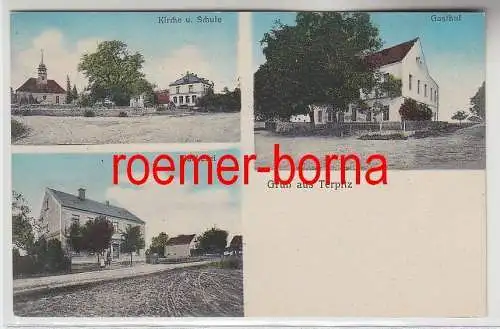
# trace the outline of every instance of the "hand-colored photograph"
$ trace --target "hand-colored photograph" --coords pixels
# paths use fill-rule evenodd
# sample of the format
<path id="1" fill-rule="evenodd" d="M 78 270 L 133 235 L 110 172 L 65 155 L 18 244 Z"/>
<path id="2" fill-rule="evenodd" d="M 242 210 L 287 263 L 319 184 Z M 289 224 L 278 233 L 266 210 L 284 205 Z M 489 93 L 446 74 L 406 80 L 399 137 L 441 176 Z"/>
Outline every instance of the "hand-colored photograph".
<path id="1" fill-rule="evenodd" d="M 387 157 L 388 169 L 412 170 L 425 169 L 469 169 L 484 170 L 486 165 L 485 128 L 485 73 L 486 29 L 484 12 L 261 12 L 253 14 L 254 110 L 255 149 L 258 156 L 257 166 L 271 165 L 274 144 L 280 144 L 282 152 L 296 157 L 310 152 L 319 157 L 333 153 L 356 153 L 365 158 L 372 153 L 379 153 Z M 281 169 L 290 169 L 285 162 Z"/>
<path id="2" fill-rule="evenodd" d="M 208 184 L 206 167 L 202 162 L 196 170 L 193 165 L 187 165 L 184 173 L 185 184 L 159 185 L 152 178 L 139 186 L 129 183 L 126 164 L 119 169 L 117 184 L 112 184 L 112 153 L 81 154 L 14 154 L 12 161 L 12 232 L 13 282 L 13 309 L 16 316 L 33 317 L 243 317 L 243 241 L 240 209 L 240 190 L 238 185 Z M 142 163 L 138 162 L 131 165 L 131 174 L 138 178 L 148 172 Z M 225 150 L 210 153 L 215 159 L 228 152 L 238 157 L 238 150 Z M 194 184 L 193 177 L 195 170 L 199 171 L 200 182 Z M 145 157 L 151 161 L 158 154 L 146 153 Z M 175 159 L 180 154 L 169 154 Z"/>
<path id="3" fill-rule="evenodd" d="M 172 12 L 11 12 L 11 111 L 12 143 L 23 145 L 160 143 L 236 142 L 240 140 L 240 92 L 237 66 L 238 14 L 229 12 L 178 13 Z"/>

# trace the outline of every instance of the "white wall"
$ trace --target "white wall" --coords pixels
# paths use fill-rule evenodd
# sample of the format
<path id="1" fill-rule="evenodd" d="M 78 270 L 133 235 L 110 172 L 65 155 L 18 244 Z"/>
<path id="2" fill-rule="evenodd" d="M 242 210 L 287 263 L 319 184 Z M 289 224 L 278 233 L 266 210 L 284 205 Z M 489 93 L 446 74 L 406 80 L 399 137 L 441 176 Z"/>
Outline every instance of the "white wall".
<path id="1" fill-rule="evenodd" d="M 39 217 L 41 224 L 42 234 L 44 234 L 47 239 L 55 238 L 60 239 L 60 226 L 61 228 L 60 214 L 61 208 L 59 204 L 55 199 L 50 193 L 51 192 L 46 192 L 43 199 Z"/>
<path id="2" fill-rule="evenodd" d="M 439 87 L 429 74 L 420 42 L 418 40 L 403 60 L 402 78 L 402 96 L 412 98 L 419 102 L 423 103 L 429 106 L 434 113 L 438 112 L 439 98 Z M 412 82 L 411 91 L 409 88 L 409 75 L 412 74 Z M 433 94 L 431 99 L 431 87 L 433 93 L 437 91 L 438 96 L 436 100 Z M 420 57 L 422 63 L 418 63 L 416 58 Z M 418 82 L 420 79 L 420 92 L 418 89 Z M 425 95 L 425 87 L 427 84 L 427 95 Z"/>
<path id="3" fill-rule="evenodd" d="M 165 246 L 165 257 L 170 259 L 181 258 L 189 257 L 190 255 L 190 244 L 184 244 L 182 245 L 169 245 Z"/>
<path id="4" fill-rule="evenodd" d="M 39 103 L 44 104 L 66 104 L 66 94 L 64 93 L 60 94 L 42 93 L 35 93 L 19 92 L 17 93 L 18 97 L 18 100 L 23 97 L 29 97 L 31 94 Z M 59 97 L 59 102 L 57 102 L 57 97 Z M 46 99 L 42 99 L 44 98 L 44 95 Z"/>

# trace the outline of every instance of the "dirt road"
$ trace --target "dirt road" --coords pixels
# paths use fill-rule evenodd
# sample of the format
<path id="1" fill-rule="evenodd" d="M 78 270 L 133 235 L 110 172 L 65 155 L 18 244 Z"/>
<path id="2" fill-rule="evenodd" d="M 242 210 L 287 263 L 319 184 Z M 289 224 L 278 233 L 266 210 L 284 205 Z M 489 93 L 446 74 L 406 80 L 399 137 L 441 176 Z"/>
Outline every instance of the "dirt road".
<path id="1" fill-rule="evenodd" d="M 49 293 L 14 297 L 14 312 L 17 316 L 72 317 L 113 317 L 117 316 L 124 317 L 152 316 L 171 317 L 194 317 L 207 316 L 214 317 L 227 316 L 234 317 L 243 316 L 243 274 L 241 270 L 224 269 L 206 267 L 202 268 L 177 269 L 145 276 L 61 290 L 56 290 Z"/>

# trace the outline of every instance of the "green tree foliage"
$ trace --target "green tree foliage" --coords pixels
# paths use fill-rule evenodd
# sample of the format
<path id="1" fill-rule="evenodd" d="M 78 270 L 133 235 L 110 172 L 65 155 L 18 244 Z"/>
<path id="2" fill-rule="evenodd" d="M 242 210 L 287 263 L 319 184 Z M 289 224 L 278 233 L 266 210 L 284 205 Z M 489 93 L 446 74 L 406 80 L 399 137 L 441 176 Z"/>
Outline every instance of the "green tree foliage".
<path id="1" fill-rule="evenodd" d="M 484 121 L 486 117 L 485 110 L 485 82 L 483 82 L 481 86 L 476 93 L 470 100 L 472 107 L 470 108 L 470 112 L 475 116 L 480 118 Z"/>
<path id="2" fill-rule="evenodd" d="M 224 230 L 218 229 L 214 227 L 209 230 L 205 231 L 197 240 L 197 249 L 201 250 L 204 252 L 217 253 L 221 253 L 225 250 L 227 243 L 228 232 Z"/>
<path id="3" fill-rule="evenodd" d="M 225 86 L 223 93 L 219 94 L 214 93 L 213 88 L 209 88 L 207 94 L 201 97 L 197 101 L 197 106 L 202 107 L 205 111 L 214 112 L 237 112 L 241 110 L 241 92 L 239 88 L 235 88 L 232 92 Z"/>
<path id="4" fill-rule="evenodd" d="M 402 92 L 402 81 L 396 78 L 391 74 L 379 72 L 374 73 L 375 80 L 374 87 L 370 90 L 367 89 L 363 90 L 366 99 L 370 99 L 374 100 L 373 105 L 371 108 L 360 106 L 361 111 L 362 113 L 364 108 L 371 112 L 372 116 L 375 116 L 381 113 L 383 109 L 383 99 L 393 99 L 401 96 Z"/>
<path id="5" fill-rule="evenodd" d="M 140 226 L 136 226 L 132 227 L 127 227 L 126 231 L 122 233 L 122 238 L 121 249 L 122 251 L 130 254 L 130 263 L 132 266 L 133 260 L 133 252 L 137 252 L 145 246 L 145 241 L 142 235 Z"/>
<path id="6" fill-rule="evenodd" d="M 415 100 L 410 98 L 406 98 L 404 102 L 401 106 L 399 112 L 401 116 L 402 120 L 415 121 L 428 121 L 432 119 L 432 111 L 426 104 L 419 103 Z"/>
<path id="7" fill-rule="evenodd" d="M 131 54 L 128 49 L 126 44 L 121 41 L 114 40 L 112 41 L 105 41 L 99 44 L 96 52 L 83 55 L 77 69 L 83 72 L 89 83 L 89 90 L 94 101 L 102 101 L 107 98 L 119 106 L 129 105 L 130 97 L 134 95 L 138 95 L 152 90 L 152 85 L 145 80 L 145 75 L 141 72 L 144 61 L 143 55 L 138 52 Z"/>
<path id="8" fill-rule="evenodd" d="M 461 125 L 461 122 L 467 119 L 468 115 L 466 112 L 467 111 L 460 110 L 456 112 L 455 112 L 451 118 L 453 120 L 458 120 Z"/>
<path id="9" fill-rule="evenodd" d="M 71 98 L 72 102 L 74 100 L 78 100 L 78 94 L 77 90 L 76 85 L 73 85 L 73 87 L 71 93 Z"/>
<path id="10" fill-rule="evenodd" d="M 92 220 L 88 220 L 85 224 L 81 229 L 82 240 L 81 241 L 81 249 L 86 251 L 93 252 L 97 254 L 97 260 L 99 263 L 100 254 L 104 252 L 110 246 L 110 242 L 114 231 L 112 223 L 103 216 L 99 216 Z"/>
<path id="11" fill-rule="evenodd" d="M 84 234 L 82 227 L 77 223 L 72 223 L 70 227 L 69 226 L 69 231 L 67 237 L 67 242 L 69 246 L 70 246 L 72 251 L 78 253 L 84 249 L 83 240 L 83 232 Z"/>
<path id="12" fill-rule="evenodd" d="M 158 236 L 153 237 L 151 242 L 150 251 L 152 253 L 158 253 L 160 257 L 164 257 L 165 247 L 168 240 L 168 236 L 165 232 L 161 232 Z"/>
<path id="13" fill-rule="evenodd" d="M 271 31 L 265 34 L 261 42 L 266 61 L 255 74 L 255 111 L 261 117 L 275 117 L 288 118 L 292 115 L 309 113 L 308 106 L 312 104 L 331 104 L 336 110 L 345 110 L 348 104 L 359 99 L 359 89 L 372 89 L 375 83 L 374 74 L 377 68 L 364 60 L 366 55 L 380 49 L 381 43 L 378 30 L 372 23 L 368 13 L 328 12 L 304 12 L 297 14 L 295 26 L 288 26 L 277 22 Z"/>
<path id="14" fill-rule="evenodd" d="M 12 190 L 12 237 L 13 243 L 16 248 L 27 251 L 32 247 L 35 239 L 34 235 L 36 226 L 35 226 L 33 217 L 30 216 L 31 211 L 24 198 L 22 194 Z"/>
<path id="15" fill-rule="evenodd" d="M 71 84 L 70 80 L 69 75 L 67 75 L 66 92 L 66 103 L 69 104 L 72 102 L 73 98 L 73 96 L 71 88 Z"/>

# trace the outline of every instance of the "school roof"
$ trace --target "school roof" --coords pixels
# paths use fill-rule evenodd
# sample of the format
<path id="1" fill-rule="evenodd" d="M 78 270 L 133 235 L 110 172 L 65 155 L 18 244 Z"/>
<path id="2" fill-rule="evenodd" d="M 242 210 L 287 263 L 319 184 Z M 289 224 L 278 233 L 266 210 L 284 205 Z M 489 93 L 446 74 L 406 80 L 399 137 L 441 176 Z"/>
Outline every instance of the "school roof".
<path id="1" fill-rule="evenodd" d="M 38 84 L 36 78 L 29 78 L 23 85 L 16 90 L 18 92 L 42 93 L 46 93 L 63 94 L 67 92 L 54 80 L 47 80 L 47 84 Z"/>
<path id="2" fill-rule="evenodd" d="M 101 215 L 114 217 L 129 220 L 139 224 L 144 224 L 145 222 L 127 210 L 123 208 L 112 205 L 109 205 L 86 198 L 82 200 L 77 196 L 67 193 L 59 191 L 54 189 L 48 188 L 48 189 L 60 203 L 64 207 L 84 211 L 95 213 Z"/>
<path id="3" fill-rule="evenodd" d="M 204 78 L 199 77 L 195 74 L 193 73 L 187 72 L 183 77 L 175 81 L 168 86 L 182 85 L 187 84 L 198 83 L 211 84 L 210 81 Z"/>
<path id="4" fill-rule="evenodd" d="M 191 234 L 189 235 L 179 235 L 175 237 L 171 238 L 167 241 L 166 245 L 181 245 L 190 244 L 194 238 L 195 236 L 195 234 Z"/>
<path id="5" fill-rule="evenodd" d="M 375 67 L 379 67 L 402 61 L 403 59 L 408 53 L 413 46 L 418 40 L 418 38 L 416 38 L 405 42 L 379 51 L 368 55 L 365 58 L 366 61 Z"/>
<path id="6" fill-rule="evenodd" d="M 230 243 L 230 247 L 237 247 L 242 245 L 242 236 L 240 235 L 235 235 L 232 239 Z"/>

